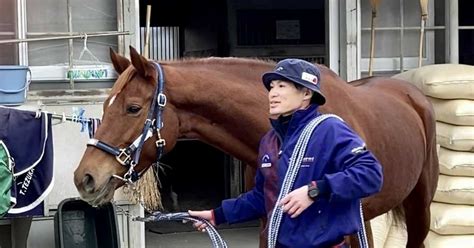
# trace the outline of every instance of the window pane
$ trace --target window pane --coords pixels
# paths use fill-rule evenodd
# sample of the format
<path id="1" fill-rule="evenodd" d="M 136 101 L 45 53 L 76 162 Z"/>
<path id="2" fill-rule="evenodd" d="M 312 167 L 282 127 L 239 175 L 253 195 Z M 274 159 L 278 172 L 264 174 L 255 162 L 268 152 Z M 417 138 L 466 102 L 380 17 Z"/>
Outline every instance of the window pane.
<path id="1" fill-rule="evenodd" d="M 73 26 L 73 30 L 76 32 L 83 32 L 106 31 L 117 31 L 117 17 L 116 0 L 90 0 L 86 1 L 80 0 L 72 0 L 71 3 L 72 8 Z"/>
<path id="2" fill-rule="evenodd" d="M 375 43 L 376 44 L 375 51 L 375 58 L 386 57 L 399 57 L 400 45 L 400 38 L 399 31 L 388 31 L 380 30 L 376 32 Z M 370 58 L 370 32 L 364 32 L 364 35 L 362 35 L 361 46 L 362 58 Z"/>
<path id="3" fill-rule="evenodd" d="M 29 65 L 37 66 L 58 65 L 67 65 L 69 60 L 68 49 L 68 40 L 54 40 L 52 41 L 41 41 L 33 42 L 29 43 L 28 55 L 29 59 Z"/>
<path id="4" fill-rule="evenodd" d="M 459 0 L 459 25 L 462 26 L 474 26 L 474 20 L 472 12 L 474 8 L 474 1 L 470 0 Z"/>
<path id="5" fill-rule="evenodd" d="M 72 12 L 72 32 L 78 33 L 91 32 L 117 31 L 117 9 L 115 0 L 91 0 L 87 1 L 75 0 L 70 1 Z M 33 37 L 32 33 L 37 32 L 46 32 L 50 33 L 59 32 L 68 32 L 68 23 L 67 6 L 66 1 L 56 0 L 27 0 L 28 22 L 28 29 L 29 37 Z M 68 40 L 57 40 L 53 41 L 29 42 L 29 64 L 34 66 L 55 65 L 67 65 L 69 62 L 69 55 Z M 117 36 L 111 36 L 107 37 L 88 37 L 87 47 L 98 60 L 105 62 L 109 62 L 108 48 L 112 47 L 116 49 L 118 40 Z M 83 39 L 75 39 L 73 43 L 74 50 L 73 59 L 73 63 L 80 62 L 80 64 L 96 64 L 95 59 L 87 54 L 84 55 L 84 60 L 78 61 L 80 53 L 83 49 Z"/>
<path id="6" fill-rule="evenodd" d="M 417 1 L 409 0 L 405 0 L 404 3 L 404 26 L 407 27 L 419 27 L 421 24 L 421 8 L 420 1 L 416 0 Z M 431 18 L 432 17 L 434 13 L 429 13 L 429 18 L 431 14 Z"/>
<path id="7" fill-rule="evenodd" d="M 405 30 L 404 33 L 404 57 L 418 57 L 419 53 L 419 41 L 420 31 L 418 30 Z M 426 34 L 424 37 L 424 48 L 426 48 Z"/>
<path id="8" fill-rule="evenodd" d="M 463 64 L 467 64 L 474 65 L 474 30 L 459 30 L 459 62 Z M 474 2 L 471 0 L 459 0 L 459 26 L 474 26 L 474 20 L 473 16 L 472 11 L 474 7 Z"/>
<path id="9" fill-rule="evenodd" d="M 77 65 L 93 65 L 107 63 L 111 63 L 110 60 L 109 48 L 112 47 L 117 52 L 117 36 L 108 36 L 106 37 L 94 37 L 88 38 L 87 43 L 87 48 L 91 53 L 90 55 L 85 48 L 84 50 L 84 39 L 78 39 L 74 40 L 74 56 L 73 63 Z M 84 51 L 82 57 L 80 58 L 82 51 Z"/>
<path id="10" fill-rule="evenodd" d="M 71 2 L 73 13 L 73 30 L 76 32 L 88 32 L 111 31 L 117 31 L 117 17 L 116 0 L 91 0 L 87 1 L 79 0 L 74 0 Z M 107 36 L 105 37 L 96 37 L 88 38 L 87 46 L 94 56 L 101 62 L 110 62 L 109 47 L 113 47 L 117 51 L 117 36 Z M 95 64 L 96 62 L 94 58 L 88 54 L 84 53 L 84 56 L 78 61 L 80 53 L 84 48 L 83 40 L 75 40 L 74 45 L 75 63 L 84 64 Z"/>
<path id="11" fill-rule="evenodd" d="M 27 14 L 28 32 L 68 32 L 67 14 L 67 10 L 66 1 L 54 0 L 27 0 Z"/>
<path id="12" fill-rule="evenodd" d="M 400 4 L 398 0 L 381 0 L 377 10 L 376 27 L 396 27 L 400 26 Z M 372 8 L 369 0 L 365 1 L 361 1 L 361 10 L 362 16 L 361 14 L 362 27 L 365 28 L 372 26 L 371 25 Z"/>
<path id="13" fill-rule="evenodd" d="M 400 57 L 400 30 L 377 30 L 375 34 L 376 43 L 375 54 L 375 58 Z M 376 27 L 400 27 L 400 0 L 395 0 L 393 1 L 380 1 L 376 23 Z M 419 1 L 404 0 L 404 27 L 420 27 L 421 14 Z M 405 30 L 403 39 L 404 45 L 404 57 L 414 57 L 418 56 L 419 31 L 415 30 Z M 361 1 L 362 9 L 362 27 L 370 27 L 371 11 L 370 1 Z M 369 58 L 370 54 L 370 43 L 371 35 L 370 31 L 362 31 L 362 58 Z"/>
<path id="14" fill-rule="evenodd" d="M 0 40 L 15 39 L 15 15 L 16 9 L 15 4 L 16 0 L 0 0 Z M 0 65 L 9 65 L 18 63 L 18 45 L 15 43 L 10 43 L 8 44 L 0 44 Z"/>

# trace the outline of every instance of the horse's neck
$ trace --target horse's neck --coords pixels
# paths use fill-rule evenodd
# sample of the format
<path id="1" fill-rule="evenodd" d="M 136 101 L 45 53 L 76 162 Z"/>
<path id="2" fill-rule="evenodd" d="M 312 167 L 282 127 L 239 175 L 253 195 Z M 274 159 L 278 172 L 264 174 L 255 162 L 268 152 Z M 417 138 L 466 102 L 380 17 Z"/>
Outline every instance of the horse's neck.
<path id="1" fill-rule="evenodd" d="M 175 81 L 169 81 L 168 86 L 171 104 L 175 105 L 180 124 L 180 135 L 189 138 L 196 138 L 221 149 L 247 163 L 255 163 L 259 141 L 261 137 L 269 128 L 267 102 L 267 97 L 264 88 L 259 84 L 261 73 L 269 68 L 255 68 L 251 70 L 243 68 L 239 69 L 234 66 L 230 66 L 226 69 L 221 66 L 217 66 L 213 70 L 212 66 L 197 68 L 187 67 L 171 70 L 172 77 L 180 79 Z M 237 75 L 241 72 L 246 75 Z"/>

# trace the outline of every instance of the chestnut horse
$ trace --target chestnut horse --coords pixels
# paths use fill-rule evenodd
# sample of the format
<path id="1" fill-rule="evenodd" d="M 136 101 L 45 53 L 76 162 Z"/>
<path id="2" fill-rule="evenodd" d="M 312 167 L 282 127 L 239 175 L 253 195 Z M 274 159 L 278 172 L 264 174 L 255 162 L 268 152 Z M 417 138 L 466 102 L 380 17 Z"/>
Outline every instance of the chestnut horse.
<path id="1" fill-rule="evenodd" d="M 430 205 L 436 189 L 438 176 L 438 163 L 436 151 L 434 114 L 430 103 L 419 90 L 406 82 L 394 79 L 373 77 L 364 79 L 348 84 L 326 67 L 320 66 L 322 74 L 322 89 L 328 101 L 320 111 L 339 115 L 361 135 L 383 166 L 384 182 L 381 192 L 373 196 L 363 199 L 363 208 L 366 221 L 397 207 L 403 208 L 408 235 L 407 247 L 422 247 L 430 225 Z M 178 138 L 199 139 L 232 155 L 256 169 L 259 140 L 269 128 L 267 92 L 261 82 L 261 75 L 275 66 L 272 62 L 238 58 L 207 58 L 178 61 L 160 62 L 165 82 L 163 91 L 168 100 L 162 114 L 164 126 L 161 130 L 161 136 L 166 142 L 164 153 L 172 149 Z M 111 146 L 123 148 L 128 146 L 141 134 L 154 94 L 158 78 L 157 67 L 139 54 L 131 46 L 131 61 L 111 51 L 111 57 L 116 71 L 120 74 L 103 106 L 102 123 L 96 133 L 95 138 Z M 94 205 L 99 205 L 111 200 L 115 190 L 125 183 L 113 175 L 123 175 L 128 171 L 112 155 L 89 145 L 74 175 L 74 182 L 83 199 Z M 144 143 L 140 161 L 135 167 L 138 172 L 144 170 L 156 160 L 155 136 Z"/>

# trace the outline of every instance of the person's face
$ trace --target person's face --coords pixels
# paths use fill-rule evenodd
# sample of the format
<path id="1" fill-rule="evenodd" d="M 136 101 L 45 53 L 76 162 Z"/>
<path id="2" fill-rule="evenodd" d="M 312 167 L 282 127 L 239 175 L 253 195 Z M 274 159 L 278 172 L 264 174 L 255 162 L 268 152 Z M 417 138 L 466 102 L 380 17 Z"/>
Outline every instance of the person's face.
<path id="1" fill-rule="evenodd" d="M 276 118 L 280 116 L 286 116 L 290 115 L 299 109 L 303 109 L 307 107 L 309 103 L 312 93 L 309 89 L 305 88 L 297 89 L 293 83 L 279 80 L 275 80 L 270 83 L 270 88 L 268 96 L 270 104 L 269 113 L 271 118 Z"/>

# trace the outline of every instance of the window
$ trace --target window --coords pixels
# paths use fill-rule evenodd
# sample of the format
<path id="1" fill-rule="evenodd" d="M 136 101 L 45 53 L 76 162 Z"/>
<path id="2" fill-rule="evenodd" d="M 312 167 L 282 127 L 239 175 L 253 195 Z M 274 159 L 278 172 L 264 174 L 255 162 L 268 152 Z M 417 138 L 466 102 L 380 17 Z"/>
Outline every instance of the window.
<path id="1" fill-rule="evenodd" d="M 15 18 L 15 2 L 11 0 L 0 0 L 0 40 L 10 39 L 14 39 L 16 36 L 15 29 L 16 31 L 15 23 L 16 25 Z M 18 44 L 8 43 L 10 44 L 0 44 L 0 64 L 5 65 L 11 65 L 18 64 L 18 56 L 16 55 L 18 51 Z"/>
<path id="2" fill-rule="evenodd" d="M 459 45 L 459 63 L 464 64 L 474 65 L 474 19 L 472 13 L 474 6 L 474 2 L 471 0 L 459 0 Z"/>
<path id="3" fill-rule="evenodd" d="M 120 12 L 123 8 L 119 4 L 123 1 L 111 0 L 91 0 L 87 1 L 73 0 L 66 1 L 62 0 L 0 0 L 0 60 L 0 64 L 17 64 L 31 66 L 33 83 L 57 81 L 94 81 L 109 80 L 115 77 L 113 68 L 109 58 L 109 47 L 119 51 L 120 35 L 128 32 L 120 32 L 124 24 Z M 94 77 L 84 77 L 78 76 L 71 79 L 70 70 L 103 70 L 106 74 Z M 30 41 L 20 43 L 16 42 L 2 43 L 10 39 L 26 39 Z M 74 35 L 75 39 L 66 39 L 70 35 Z M 72 82 L 71 87 L 75 87 Z M 81 52 L 83 55 L 80 59 Z"/>
<path id="4" fill-rule="evenodd" d="M 418 54 L 421 19 L 421 13 L 419 1 L 403 0 L 396 0 L 392 1 L 381 1 L 377 13 L 377 17 L 375 23 L 376 30 L 375 37 L 375 46 L 374 72 L 393 72 L 410 69 L 418 67 Z M 361 1 L 362 34 L 361 43 L 361 72 L 368 72 L 370 54 L 371 32 L 371 13 L 372 9 L 369 1 Z M 444 29 L 444 27 L 435 27 L 435 10 L 433 1 L 429 1 L 428 11 L 429 17 L 426 24 L 423 54 L 423 64 L 431 64 L 435 63 L 435 29 Z"/>
<path id="5" fill-rule="evenodd" d="M 275 10 L 254 10 L 250 9 L 241 10 L 237 10 L 237 44 L 241 46 L 287 45 L 324 45 L 325 41 L 325 21 L 324 8 L 319 9 L 299 9 L 293 10 L 289 9 Z"/>

